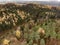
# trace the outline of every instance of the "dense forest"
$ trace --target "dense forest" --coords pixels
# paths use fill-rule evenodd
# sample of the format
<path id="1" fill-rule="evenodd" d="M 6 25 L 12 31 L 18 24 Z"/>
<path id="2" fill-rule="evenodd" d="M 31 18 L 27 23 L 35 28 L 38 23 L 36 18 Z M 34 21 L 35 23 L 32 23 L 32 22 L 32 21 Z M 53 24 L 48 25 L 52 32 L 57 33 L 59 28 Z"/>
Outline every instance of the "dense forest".
<path id="1" fill-rule="evenodd" d="M 26 4 L 20 4 L 12 3 L 9 3 L 5 4 L 0 4 L 0 45 L 60 45 L 60 7 L 56 7 L 47 5 L 37 4 L 30 3 Z"/>

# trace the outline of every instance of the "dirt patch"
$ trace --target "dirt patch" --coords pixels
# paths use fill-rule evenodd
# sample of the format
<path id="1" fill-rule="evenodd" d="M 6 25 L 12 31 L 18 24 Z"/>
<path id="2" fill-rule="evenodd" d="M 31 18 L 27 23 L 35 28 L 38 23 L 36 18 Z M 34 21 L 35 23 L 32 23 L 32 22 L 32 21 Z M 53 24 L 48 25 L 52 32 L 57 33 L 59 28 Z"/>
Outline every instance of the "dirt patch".
<path id="1" fill-rule="evenodd" d="M 52 38 L 51 39 L 47 39 L 46 41 L 46 45 L 60 45 L 60 40 Z"/>

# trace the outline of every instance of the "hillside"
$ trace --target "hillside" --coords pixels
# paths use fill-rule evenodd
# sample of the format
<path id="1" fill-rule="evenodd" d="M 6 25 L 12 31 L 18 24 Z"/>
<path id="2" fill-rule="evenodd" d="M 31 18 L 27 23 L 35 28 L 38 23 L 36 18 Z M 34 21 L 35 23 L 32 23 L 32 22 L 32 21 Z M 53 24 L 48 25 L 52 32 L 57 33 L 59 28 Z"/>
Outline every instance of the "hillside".
<path id="1" fill-rule="evenodd" d="M 34 45 L 34 44 L 38 45 L 42 45 L 43 42 L 45 45 L 54 45 L 52 44 L 56 45 L 60 45 L 60 27 L 59 29 L 60 25 L 60 11 L 59 7 L 49 6 L 50 5 L 36 4 L 29 3 L 27 4 L 18 4 L 12 3 L 8 3 L 6 4 L 0 4 L 0 34 L 1 32 L 0 37 L 1 35 L 0 41 L 1 39 L 0 43 L 1 45 L 5 45 L 3 44 L 4 42 L 3 43 L 4 39 L 8 39 L 10 41 L 6 41 L 10 44 L 7 44 L 7 45 L 11 44 L 9 45 Z M 16 34 L 14 33 L 18 30 L 18 33 Z M 16 35 L 17 35 L 19 36 L 17 37 Z"/>

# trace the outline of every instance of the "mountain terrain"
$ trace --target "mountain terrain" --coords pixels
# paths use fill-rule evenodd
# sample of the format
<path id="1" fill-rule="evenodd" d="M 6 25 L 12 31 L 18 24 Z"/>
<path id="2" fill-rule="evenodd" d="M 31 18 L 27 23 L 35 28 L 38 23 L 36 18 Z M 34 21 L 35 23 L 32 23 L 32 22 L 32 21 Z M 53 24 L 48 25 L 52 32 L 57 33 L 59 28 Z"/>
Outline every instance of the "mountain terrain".
<path id="1" fill-rule="evenodd" d="M 7 3 L 5 4 L 0 4 L 0 45 L 36 45 L 34 44 L 39 45 L 60 45 L 60 7 L 47 5 L 35 3 L 24 3 L 26 4 L 22 3 L 24 4 L 20 3 Z"/>

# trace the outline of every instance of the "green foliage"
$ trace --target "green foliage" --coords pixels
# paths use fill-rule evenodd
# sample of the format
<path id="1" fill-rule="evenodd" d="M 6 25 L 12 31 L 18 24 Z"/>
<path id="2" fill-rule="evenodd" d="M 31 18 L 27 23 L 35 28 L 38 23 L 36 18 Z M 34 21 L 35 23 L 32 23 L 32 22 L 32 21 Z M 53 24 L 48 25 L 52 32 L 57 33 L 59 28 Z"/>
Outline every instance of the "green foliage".
<path id="1" fill-rule="evenodd" d="M 40 36 L 37 32 L 37 31 L 39 27 L 40 26 L 37 26 L 33 27 L 33 28 L 29 30 L 28 27 L 26 30 L 25 28 L 24 38 L 28 39 L 27 40 L 27 42 L 29 45 L 33 45 L 33 40 L 38 41 L 40 38 Z"/>
<path id="2" fill-rule="evenodd" d="M 60 32 L 57 33 L 57 37 L 60 41 Z"/>
<path id="3" fill-rule="evenodd" d="M 40 45 L 45 45 L 45 41 L 46 40 L 42 39 L 41 38 Z"/>
<path id="4" fill-rule="evenodd" d="M 56 34 L 57 35 L 55 30 L 56 28 L 56 23 L 51 21 L 50 22 L 46 22 L 41 26 L 45 29 L 46 33 L 46 36 L 45 37 L 51 36 L 52 38 L 56 38 Z"/>

